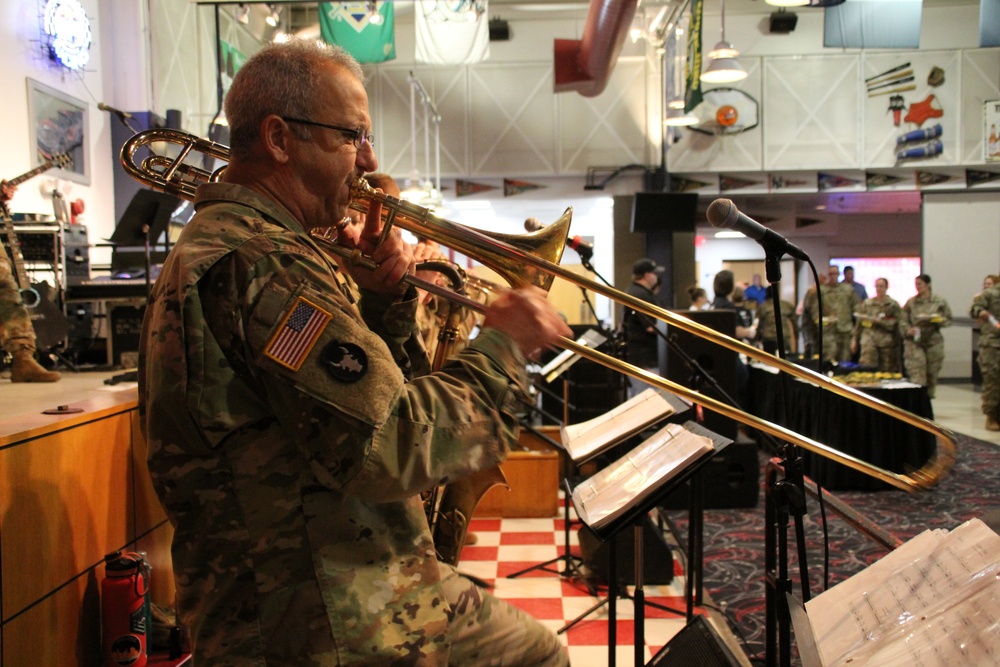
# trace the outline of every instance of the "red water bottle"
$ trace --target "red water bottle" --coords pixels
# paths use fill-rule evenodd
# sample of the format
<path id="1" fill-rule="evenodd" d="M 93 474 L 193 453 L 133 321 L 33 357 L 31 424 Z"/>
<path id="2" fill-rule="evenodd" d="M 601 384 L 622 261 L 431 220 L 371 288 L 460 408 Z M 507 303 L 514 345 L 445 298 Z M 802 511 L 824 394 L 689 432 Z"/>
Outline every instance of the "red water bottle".
<path id="1" fill-rule="evenodd" d="M 117 667 L 122 666 L 143 667 L 147 664 L 148 568 L 141 554 L 118 551 L 105 556 L 105 578 L 102 582 L 102 624 L 105 667 Z"/>

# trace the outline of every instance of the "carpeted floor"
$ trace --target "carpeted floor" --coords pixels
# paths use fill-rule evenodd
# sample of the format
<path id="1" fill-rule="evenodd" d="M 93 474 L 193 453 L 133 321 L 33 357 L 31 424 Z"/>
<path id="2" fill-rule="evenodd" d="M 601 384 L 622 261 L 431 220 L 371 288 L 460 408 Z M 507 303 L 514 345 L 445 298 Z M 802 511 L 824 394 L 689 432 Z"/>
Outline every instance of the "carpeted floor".
<path id="1" fill-rule="evenodd" d="M 970 519 L 1000 508 L 1000 447 L 959 434 L 959 456 L 956 466 L 937 488 L 925 493 L 914 494 L 892 489 L 881 491 L 840 491 L 833 494 L 865 518 L 904 542 L 928 528 L 951 529 Z M 705 510 L 705 545 L 704 576 L 705 588 L 716 604 L 725 611 L 736 633 L 745 640 L 747 653 L 751 658 L 763 658 L 765 637 L 764 570 L 764 500 L 754 509 Z M 887 553 L 886 549 L 848 524 L 827 507 L 831 586 L 864 569 Z M 810 495 L 803 521 L 810 575 L 810 590 L 814 596 L 824 589 L 822 530 L 818 502 Z M 789 529 L 789 560 L 796 593 L 800 594 L 798 569 L 793 532 Z M 686 512 L 671 510 L 668 515 L 681 534 L 686 535 Z"/>

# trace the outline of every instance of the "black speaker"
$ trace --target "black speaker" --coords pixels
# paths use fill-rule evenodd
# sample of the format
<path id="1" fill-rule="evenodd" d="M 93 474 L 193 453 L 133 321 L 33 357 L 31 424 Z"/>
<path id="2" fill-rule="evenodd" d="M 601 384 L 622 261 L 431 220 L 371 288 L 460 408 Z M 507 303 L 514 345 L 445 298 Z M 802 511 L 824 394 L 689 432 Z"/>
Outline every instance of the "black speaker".
<path id="1" fill-rule="evenodd" d="M 123 305 L 111 308 L 110 315 L 111 349 L 112 359 L 108 360 L 110 364 L 118 366 L 132 364 L 123 362 L 123 355 L 138 354 L 142 322 L 145 306 L 131 306 Z"/>
<path id="2" fill-rule="evenodd" d="M 751 441 L 731 443 L 706 462 L 697 474 L 702 475 L 704 492 L 703 497 L 703 508 L 710 509 L 754 508 L 758 505 L 761 487 L 760 479 L 761 467 L 756 443 Z M 690 489 L 691 485 L 690 480 L 667 496 L 661 504 L 667 509 L 688 509 L 690 505 Z"/>
<path id="3" fill-rule="evenodd" d="M 667 332 L 670 339 L 676 342 L 680 349 L 700 365 L 717 383 L 724 392 L 739 401 L 738 355 L 732 351 L 672 326 Z M 708 382 L 698 378 L 682 356 L 668 347 L 667 354 L 667 378 L 682 385 L 699 391 L 712 398 L 728 403 Z M 679 311 L 680 315 L 734 338 L 737 318 L 735 311 L 723 310 L 704 311 Z M 708 410 L 704 410 L 704 427 L 730 440 L 736 440 L 737 426 L 735 421 Z"/>
<path id="4" fill-rule="evenodd" d="M 634 195 L 632 211 L 631 232 L 653 232 L 658 231 L 681 232 L 694 232 L 696 223 L 698 195 L 693 193 L 640 192 Z"/>
<path id="5" fill-rule="evenodd" d="M 165 122 L 167 128 L 174 129 L 182 129 L 182 112 L 177 109 L 167 109 Z"/>
<path id="6" fill-rule="evenodd" d="M 787 34 L 795 30 L 797 22 L 797 14 L 781 10 L 771 14 L 769 22 L 769 32 L 776 34 Z"/>
<path id="7" fill-rule="evenodd" d="M 135 193 L 144 187 L 141 183 L 126 173 L 118 158 L 124 143 L 134 135 L 133 130 L 126 126 L 118 118 L 111 118 L 111 137 L 112 167 L 114 175 L 115 209 L 115 220 L 119 220 L 125 212 Z M 132 112 L 131 124 L 139 131 L 165 127 L 165 120 L 153 112 Z M 150 155 L 149 149 L 143 148 L 136 152 L 136 163 Z"/>
<path id="8" fill-rule="evenodd" d="M 669 641 L 652 659 L 645 667 L 738 667 L 741 663 L 704 615 L 698 615 Z"/>
<path id="9" fill-rule="evenodd" d="M 489 19 L 488 25 L 489 37 L 489 42 L 498 41 L 508 41 L 511 37 L 509 21 L 497 18 Z"/>
<path id="10" fill-rule="evenodd" d="M 662 534 L 648 515 L 644 518 L 642 547 L 643 563 L 643 584 L 668 584 L 673 580 L 674 569 L 672 553 Z M 603 542 L 586 526 L 582 526 L 577 534 L 583 559 L 588 568 L 599 583 L 607 584 L 610 552 L 610 542 Z M 634 533 L 632 529 L 624 529 L 616 536 L 617 558 L 616 566 L 620 583 L 630 585 L 635 583 L 635 560 Z"/>

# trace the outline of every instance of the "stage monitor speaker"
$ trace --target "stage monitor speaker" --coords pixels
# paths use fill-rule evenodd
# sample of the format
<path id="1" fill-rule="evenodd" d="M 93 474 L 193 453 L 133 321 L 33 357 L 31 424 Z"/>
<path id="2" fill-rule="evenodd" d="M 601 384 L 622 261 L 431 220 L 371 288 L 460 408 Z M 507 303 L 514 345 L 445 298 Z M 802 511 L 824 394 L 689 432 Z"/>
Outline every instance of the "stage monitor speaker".
<path id="1" fill-rule="evenodd" d="M 770 15 L 769 24 L 769 32 L 773 34 L 788 34 L 795 30 L 797 22 L 797 14 L 783 10 L 780 10 Z"/>
<path id="2" fill-rule="evenodd" d="M 696 226 L 698 195 L 693 193 L 640 192 L 634 195 L 632 211 L 631 232 L 694 232 Z"/>
<path id="3" fill-rule="evenodd" d="M 652 659 L 645 667 L 737 667 L 742 664 L 705 616 L 698 615 L 675 635 Z"/>
<path id="4" fill-rule="evenodd" d="M 739 399 L 738 365 L 739 361 L 737 353 L 675 327 L 668 327 L 668 335 L 682 350 L 702 367 L 706 373 L 711 375 L 724 392 L 735 399 Z M 709 383 L 696 377 L 683 358 L 668 347 L 667 352 L 667 378 L 682 385 L 699 391 L 712 398 L 728 403 Z M 678 314 L 734 338 L 737 318 L 735 311 L 725 310 L 704 311 L 678 311 Z M 737 424 L 734 420 L 705 409 L 703 426 L 727 439 L 736 440 Z"/>
<path id="5" fill-rule="evenodd" d="M 668 544 L 648 515 L 643 520 L 643 584 L 670 584 L 674 574 L 673 556 Z M 595 579 L 602 584 L 607 584 L 610 552 L 610 542 L 603 542 L 586 526 L 582 526 L 578 533 L 579 542 L 583 559 Z M 620 583 L 630 585 L 635 584 L 635 554 L 633 529 L 625 529 L 616 536 L 617 558 L 617 567 Z"/>
<path id="6" fill-rule="evenodd" d="M 752 441 L 733 442 L 712 457 L 697 474 L 702 475 L 704 492 L 703 497 L 703 509 L 715 509 L 753 508 L 758 506 L 761 488 L 761 464 L 756 443 Z M 665 497 L 662 506 L 666 508 L 686 510 L 690 508 L 690 481 Z"/>

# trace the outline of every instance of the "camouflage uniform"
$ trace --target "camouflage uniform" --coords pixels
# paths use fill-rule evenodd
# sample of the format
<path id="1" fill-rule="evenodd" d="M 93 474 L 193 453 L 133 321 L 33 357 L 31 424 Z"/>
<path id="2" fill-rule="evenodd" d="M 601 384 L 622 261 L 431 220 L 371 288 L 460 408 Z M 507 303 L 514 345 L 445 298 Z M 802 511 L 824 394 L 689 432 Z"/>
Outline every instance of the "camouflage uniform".
<path id="1" fill-rule="evenodd" d="M 824 347 L 824 360 L 834 362 L 850 361 L 851 357 L 850 346 L 851 334 L 853 327 L 852 315 L 859 301 L 857 294 L 847 283 L 839 283 L 832 285 L 821 285 L 823 306 L 822 328 Z M 820 327 L 820 320 L 817 296 L 815 292 L 807 293 L 804 313 L 808 313 L 814 330 L 818 331 Z"/>
<path id="2" fill-rule="evenodd" d="M 864 366 L 875 367 L 880 371 L 896 373 L 900 371 L 899 360 L 900 338 L 899 326 L 901 310 L 899 303 L 887 295 L 883 297 L 873 297 L 866 300 L 859 306 L 857 322 L 854 331 L 854 338 L 859 341 L 860 353 L 859 363 Z"/>
<path id="3" fill-rule="evenodd" d="M 906 374 L 910 381 L 927 387 L 929 396 L 933 398 L 944 355 L 944 342 L 940 329 L 951 324 L 952 314 L 946 300 L 932 293 L 927 297 L 915 296 L 910 298 L 902 308 L 901 330 L 904 334 L 904 365 Z M 919 334 L 916 340 L 904 333 L 914 326 L 918 327 Z"/>
<path id="4" fill-rule="evenodd" d="M 13 275 L 13 268 L 7 255 L 6 249 L 0 246 L 0 348 L 12 352 L 14 346 L 27 345 L 34 351 L 35 345 L 35 333 L 31 323 L 29 315 L 21 300 L 20 291 Z"/>
<path id="5" fill-rule="evenodd" d="M 979 344 L 980 348 L 979 361 L 983 377 L 982 404 L 982 412 L 994 422 L 1000 422 L 1000 329 L 991 322 L 981 322 Z M 977 319 L 984 310 L 1000 321 L 1000 286 L 995 286 L 984 291 L 975 298 L 970 310 L 970 316 Z"/>
<path id="6" fill-rule="evenodd" d="M 774 354 L 777 346 L 777 326 L 774 320 L 774 312 L 773 303 L 770 299 L 766 299 L 757 307 L 758 328 L 764 351 Z M 794 316 L 795 307 L 786 301 L 782 300 L 781 305 L 782 322 L 783 328 L 782 332 L 787 352 L 793 348 L 795 335 L 791 325 L 791 320 Z"/>
<path id="7" fill-rule="evenodd" d="M 437 562 L 419 494 L 423 489 L 502 461 L 519 430 L 510 401 L 524 387 L 524 358 L 506 334 L 489 328 L 438 373 L 406 383 L 404 342 L 416 334 L 414 289 L 398 304 L 365 292 L 357 306 L 343 289 L 335 267 L 284 208 L 236 184 L 210 184 L 198 189 L 196 217 L 186 226 L 155 284 L 143 327 L 139 378 L 140 406 L 154 484 L 175 528 L 172 552 L 181 617 L 192 629 L 196 665 L 405 665 L 488 664 L 563 665 L 567 660 L 554 633 Z"/>

